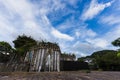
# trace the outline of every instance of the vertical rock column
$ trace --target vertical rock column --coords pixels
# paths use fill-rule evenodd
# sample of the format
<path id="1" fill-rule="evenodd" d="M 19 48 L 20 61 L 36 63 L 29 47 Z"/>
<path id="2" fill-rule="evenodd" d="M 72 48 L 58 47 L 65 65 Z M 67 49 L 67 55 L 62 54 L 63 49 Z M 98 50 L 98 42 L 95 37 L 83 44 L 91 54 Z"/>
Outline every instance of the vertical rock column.
<path id="1" fill-rule="evenodd" d="M 53 60 L 53 56 L 54 54 L 52 49 L 51 58 L 50 56 L 51 64 L 51 71 L 53 71 L 53 67 L 54 61 Z"/>
<path id="2" fill-rule="evenodd" d="M 37 70 L 36 65 L 37 67 L 37 63 L 38 55 L 37 50 L 34 50 L 34 56 L 35 54 L 34 59 L 35 57 L 34 62 L 34 71 L 36 71 Z"/>
<path id="3" fill-rule="evenodd" d="M 41 54 L 39 67 L 39 73 L 41 70 L 43 65 L 44 53 L 45 50 L 43 49 L 41 49 L 41 53 L 38 54 Z"/>
<path id="4" fill-rule="evenodd" d="M 60 54 L 58 50 L 57 53 L 57 71 L 60 72 Z"/>

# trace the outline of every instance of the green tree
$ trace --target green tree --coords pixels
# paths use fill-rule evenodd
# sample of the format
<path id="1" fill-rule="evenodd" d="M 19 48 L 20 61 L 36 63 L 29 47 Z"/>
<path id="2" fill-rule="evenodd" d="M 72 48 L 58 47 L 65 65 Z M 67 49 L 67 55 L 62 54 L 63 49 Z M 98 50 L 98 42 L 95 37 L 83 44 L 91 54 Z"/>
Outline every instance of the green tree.
<path id="1" fill-rule="evenodd" d="M 16 47 L 17 54 L 18 52 L 20 56 L 24 56 L 28 50 L 32 47 L 37 44 L 36 40 L 35 40 L 31 37 L 30 36 L 28 37 L 25 35 L 21 35 L 23 36 L 18 36 L 16 40 L 13 41 L 14 45 L 15 49 Z"/>
<path id="2" fill-rule="evenodd" d="M 112 42 L 112 44 L 115 46 L 120 47 L 120 38 L 117 39 Z"/>
<path id="3" fill-rule="evenodd" d="M 0 44 L 1 48 L 0 49 L 2 51 L 10 52 L 12 48 L 10 44 L 7 42 L 1 41 Z"/>
<path id="4" fill-rule="evenodd" d="M 120 47 L 120 38 L 118 38 L 112 42 L 112 45 L 118 47 Z M 118 49 L 117 57 L 119 57 L 120 59 L 120 49 Z"/>
<path id="5" fill-rule="evenodd" d="M 89 60 L 87 59 L 91 59 L 91 56 L 85 56 L 87 57 L 82 57 L 78 58 L 78 61 L 83 61 L 84 62 Z"/>
<path id="6" fill-rule="evenodd" d="M 120 52 L 118 52 L 117 54 L 117 58 L 118 56 L 120 59 Z"/>
<path id="7" fill-rule="evenodd" d="M 101 50 L 103 51 L 98 51 L 93 53 L 93 54 L 90 56 L 94 58 L 97 64 L 98 68 L 105 70 L 120 70 L 120 68 L 117 68 L 117 66 L 120 66 L 119 58 L 117 56 L 117 51 L 111 50 Z"/>
<path id="8" fill-rule="evenodd" d="M 0 44 L 0 62 L 8 62 L 9 61 L 11 57 L 10 57 L 12 54 L 13 50 L 11 46 L 8 42 L 1 41 Z"/>

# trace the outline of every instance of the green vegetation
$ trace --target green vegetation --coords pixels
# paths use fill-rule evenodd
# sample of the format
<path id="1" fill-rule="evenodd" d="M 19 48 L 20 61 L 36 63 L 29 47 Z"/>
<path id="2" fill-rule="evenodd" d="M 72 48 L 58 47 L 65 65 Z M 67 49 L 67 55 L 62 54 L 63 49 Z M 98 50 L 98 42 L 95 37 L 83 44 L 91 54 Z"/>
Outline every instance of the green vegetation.
<path id="1" fill-rule="evenodd" d="M 86 57 L 83 58 L 82 56 L 82 59 L 80 58 L 77 60 L 81 60 L 88 62 L 91 69 L 96 70 L 94 69 L 100 70 L 98 69 L 105 70 L 120 70 L 119 65 L 120 67 L 120 58 L 118 57 L 117 56 L 117 51 L 111 50 L 104 50 L 95 52 L 90 56 L 88 57 L 90 58 Z M 87 60 L 89 59 L 89 61 Z"/>
<path id="2" fill-rule="evenodd" d="M 117 57 L 119 57 L 120 59 L 120 51 L 118 54 L 117 52 Z"/>
<path id="3" fill-rule="evenodd" d="M 0 45 L 1 46 L 0 50 L 3 51 L 11 52 L 12 47 L 11 46 L 9 43 L 2 41 L 1 40 Z"/>
<path id="4" fill-rule="evenodd" d="M 32 37 L 29 36 L 29 37 L 25 35 L 21 35 L 20 37 L 20 35 L 13 41 L 14 45 L 15 49 L 16 49 L 16 53 L 17 57 L 16 60 L 22 62 L 23 61 L 25 56 L 26 56 L 26 54 L 29 49 L 37 44 L 37 40 L 36 42 Z"/>
<path id="5" fill-rule="evenodd" d="M 113 45 L 117 47 L 120 47 L 120 38 L 118 38 L 112 42 Z M 120 59 L 120 49 L 118 49 L 117 57 L 119 57 Z"/>
<path id="6" fill-rule="evenodd" d="M 117 51 L 113 50 L 101 50 L 103 51 L 98 51 L 93 53 L 92 55 L 84 57 L 78 58 L 78 61 L 84 61 L 89 63 L 89 65 L 90 69 L 97 70 L 120 70 L 120 50 Z M 115 46 L 120 47 L 120 38 L 117 39 L 111 43 Z"/>
<path id="7" fill-rule="evenodd" d="M 15 46 L 14 46 L 16 49 L 17 53 L 21 55 L 22 56 L 26 55 L 25 54 L 30 48 L 31 47 L 37 44 L 37 43 L 33 38 L 29 37 L 25 36 L 27 35 L 21 35 L 23 36 L 18 36 L 16 40 L 13 41 L 13 42 Z"/>
<path id="8" fill-rule="evenodd" d="M 90 69 L 97 70 L 120 70 L 120 49 L 116 50 L 118 51 L 112 50 L 105 50 L 94 52 L 92 55 L 84 57 L 78 58 L 78 61 L 81 61 L 88 62 Z M 29 49 L 37 44 L 37 41 L 32 38 L 29 35 L 29 37 L 25 35 L 20 35 L 22 36 L 18 36 L 13 42 L 14 44 L 14 48 L 12 48 L 10 44 L 7 42 L 1 41 L 0 44 L 0 62 L 7 62 L 11 60 L 9 59 L 13 56 L 15 55 L 13 54 L 17 55 L 17 59 L 20 60 L 26 55 L 26 53 Z M 67 59 L 68 60 L 72 60 L 74 61 L 76 57 L 75 54 L 69 54 L 63 53 L 62 55 L 61 53 L 61 58 L 62 56 L 63 60 Z M 120 47 L 120 38 L 117 39 L 112 42 L 112 43 L 114 46 L 119 47 Z M 43 41 L 42 43 L 44 43 Z"/>
<path id="9" fill-rule="evenodd" d="M 120 38 L 117 39 L 112 42 L 112 44 L 115 46 L 120 47 Z"/>
<path id="10" fill-rule="evenodd" d="M 10 59 L 10 54 L 11 56 L 14 50 L 9 43 L 2 41 L 0 43 L 0 62 L 8 62 Z"/>
<path id="11" fill-rule="evenodd" d="M 18 36 L 16 40 L 13 41 L 14 45 L 15 45 L 13 49 L 10 44 L 6 42 L 2 41 L 0 43 L 0 62 L 6 62 L 10 61 L 10 58 L 13 58 L 16 54 L 17 58 L 16 56 L 17 59 L 15 60 L 19 60 L 26 55 L 26 52 L 33 46 L 37 44 L 37 40 L 36 42 L 33 38 L 29 37 L 25 36 L 27 35 L 20 35 L 22 36 Z"/>

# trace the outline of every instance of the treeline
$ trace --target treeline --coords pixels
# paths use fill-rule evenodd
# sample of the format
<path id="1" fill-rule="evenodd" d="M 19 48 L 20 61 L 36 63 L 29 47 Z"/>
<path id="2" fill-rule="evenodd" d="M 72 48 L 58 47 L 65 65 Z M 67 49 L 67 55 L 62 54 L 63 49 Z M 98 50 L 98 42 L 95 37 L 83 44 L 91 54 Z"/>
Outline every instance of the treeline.
<path id="1" fill-rule="evenodd" d="M 114 71 L 120 71 L 120 50 L 118 49 L 119 50 L 114 51 L 116 50 L 105 50 L 94 52 L 92 55 L 84 57 L 78 58 L 78 61 L 83 61 L 88 62 L 90 69 L 95 70 L 99 70 Z M 111 43 L 115 46 L 120 47 L 120 38 L 117 39 Z"/>

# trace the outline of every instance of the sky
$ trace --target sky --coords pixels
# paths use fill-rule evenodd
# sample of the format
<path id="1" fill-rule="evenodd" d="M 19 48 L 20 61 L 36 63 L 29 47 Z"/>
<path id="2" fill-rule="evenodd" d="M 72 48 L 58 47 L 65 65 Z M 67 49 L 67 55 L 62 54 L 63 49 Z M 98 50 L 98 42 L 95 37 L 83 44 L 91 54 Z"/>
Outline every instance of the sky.
<path id="1" fill-rule="evenodd" d="M 113 46 L 112 46 L 111 42 L 120 37 L 120 0 L 0 0 L 0 41 L 4 41 L 8 42 L 13 46 L 15 45 L 11 42 L 14 40 L 20 35 L 24 34 L 33 38 L 38 41 L 44 40 L 45 41 L 55 42 L 59 44 L 60 47 L 62 52 L 73 53 L 75 53 L 77 57 L 80 57 L 90 55 L 94 52 L 97 51 L 101 50 L 108 49 L 116 50 L 117 48 Z"/>

